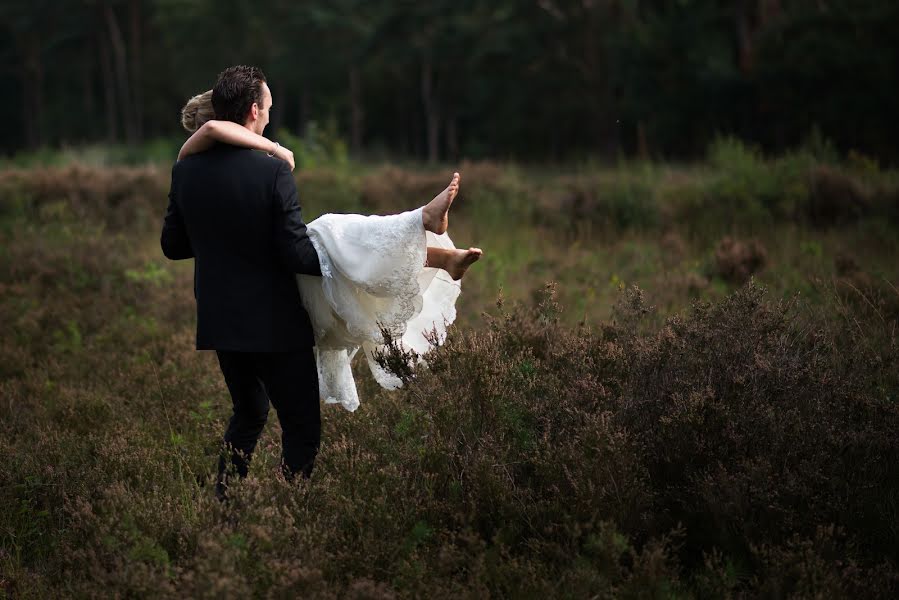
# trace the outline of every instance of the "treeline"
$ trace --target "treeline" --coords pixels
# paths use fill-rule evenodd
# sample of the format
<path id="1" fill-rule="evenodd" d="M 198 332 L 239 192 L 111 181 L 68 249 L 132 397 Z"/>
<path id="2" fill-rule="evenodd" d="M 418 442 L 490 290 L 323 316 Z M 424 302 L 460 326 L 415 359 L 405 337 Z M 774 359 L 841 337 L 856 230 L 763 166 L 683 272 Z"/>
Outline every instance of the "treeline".
<path id="1" fill-rule="evenodd" d="M 796 144 L 812 132 L 822 132 L 844 150 L 855 149 L 891 162 L 897 158 L 894 90 L 899 63 L 899 4 L 890 0 L 449 0 L 377 2 L 358 0 L 273 0 L 262 5 L 231 0 L 8 0 L 0 4 L 0 71 L 5 81 L 0 106 L 7 117 L 0 133 L 0 150 L 8 154 L 23 149 L 103 141 L 132 144 L 178 133 L 178 111 L 188 96 L 210 88 L 218 71 L 231 64 L 256 63 L 267 72 L 274 95 L 272 126 L 303 134 L 314 123 L 346 139 L 355 154 L 375 153 L 435 160 L 491 157 L 562 159 L 581 154 L 670 158 L 695 156 L 718 134 L 736 135 L 774 151 Z"/>

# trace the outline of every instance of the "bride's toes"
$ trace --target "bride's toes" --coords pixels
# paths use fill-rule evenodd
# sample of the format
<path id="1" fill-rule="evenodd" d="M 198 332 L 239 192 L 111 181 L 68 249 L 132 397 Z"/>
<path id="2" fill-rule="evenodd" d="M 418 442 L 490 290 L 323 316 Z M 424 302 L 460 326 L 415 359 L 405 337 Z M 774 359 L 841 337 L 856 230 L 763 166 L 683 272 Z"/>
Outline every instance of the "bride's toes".
<path id="1" fill-rule="evenodd" d="M 449 262 L 447 269 L 453 279 L 458 280 L 462 278 L 469 267 L 475 262 L 481 258 L 483 253 L 481 249 L 477 248 L 470 248 L 467 250 L 459 250 L 453 258 Z"/>
<path id="2" fill-rule="evenodd" d="M 422 219 L 425 229 L 439 235 L 445 233 L 448 227 L 448 212 L 451 205 L 458 192 L 459 188 L 460 174 L 455 172 L 449 185 L 429 203 L 424 207 Z"/>
<path id="3" fill-rule="evenodd" d="M 481 249 L 477 248 L 469 248 L 465 256 L 463 261 L 466 267 L 466 268 L 475 262 L 480 259 L 483 253 Z"/>
<path id="4" fill-rule="evenodd" d="M 455 172 L 448 188 L 450 191 L 450 195 L 453 196 L 458 192 L 459 187 L 461 178 L 459 173 Z"/>

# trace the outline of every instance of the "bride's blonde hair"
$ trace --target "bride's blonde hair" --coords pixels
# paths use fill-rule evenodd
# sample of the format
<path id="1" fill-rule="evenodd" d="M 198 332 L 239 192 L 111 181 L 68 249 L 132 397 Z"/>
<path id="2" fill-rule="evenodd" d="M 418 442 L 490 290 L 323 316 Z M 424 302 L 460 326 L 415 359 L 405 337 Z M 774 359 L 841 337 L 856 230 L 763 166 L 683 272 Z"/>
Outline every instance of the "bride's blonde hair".
<path id="1" fill-rule="evenodd" d="M 193 133 L 206 122 L 215 118 L 215 113 L 212 104 L 212 90 L 208 90 L 189 99 L 181 111 L 181 121 L 182 125 L 189 133 Z"/>

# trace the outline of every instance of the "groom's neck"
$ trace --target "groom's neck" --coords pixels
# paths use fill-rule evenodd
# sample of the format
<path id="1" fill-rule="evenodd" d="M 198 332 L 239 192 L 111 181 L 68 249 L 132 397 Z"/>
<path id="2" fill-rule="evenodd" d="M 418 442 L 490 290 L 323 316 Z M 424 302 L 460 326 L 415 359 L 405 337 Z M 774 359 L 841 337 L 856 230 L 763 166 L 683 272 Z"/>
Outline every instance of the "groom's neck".
<path id="1" fill-rule="evenodd" d="M 261 133 L 255 130 L 256 122 L 251 119 L 249 119 L 241 125 L 248 130 L 254 133 L 259 134 Z"/>

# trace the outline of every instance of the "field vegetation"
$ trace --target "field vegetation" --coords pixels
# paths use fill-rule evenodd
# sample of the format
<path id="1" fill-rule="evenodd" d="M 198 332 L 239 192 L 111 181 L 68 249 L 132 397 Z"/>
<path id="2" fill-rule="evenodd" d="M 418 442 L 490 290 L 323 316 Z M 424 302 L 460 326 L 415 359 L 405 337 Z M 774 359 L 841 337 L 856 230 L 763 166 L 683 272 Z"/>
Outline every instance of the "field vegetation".
<path id="1" fill-rule="evenodd" d="M 296 170 L 306 220 L 326 212 L 388 213 L 419 206 L 445 185 L 453 167 L 463 172 L 462 193 L 453 206 L 449 232 L 458 246 L 480 246 L 486 253 L 464 281 L 456 328 L 400 391 L 385 392 L 357 368 L 362 406 L 354 413 L 323 406 L 323 445 L 312 480 L 290 484 L 277 476 L 280 431 L 273 417 L 258 446 L 249 478 L 237 485 L 230 504 L 216 502 L 210 486 L 230 401 L 213 353 L 194 351 L 193 262 L 167 262 L 157 245 L 170 174 L 167 166 L 99 167 L 81 164 L 5 169 L 0 179 L 0 597 L 390 598 L 415 597 L 889 598 L 899 591 L 899 174 L 860 154 L 839 155 L 822 140 L 774 158 L 732 139 L 719 139 L 699 164 L 570 164 L 552 168 L 487 162 L 433 168 L 323 161 Z"/>

